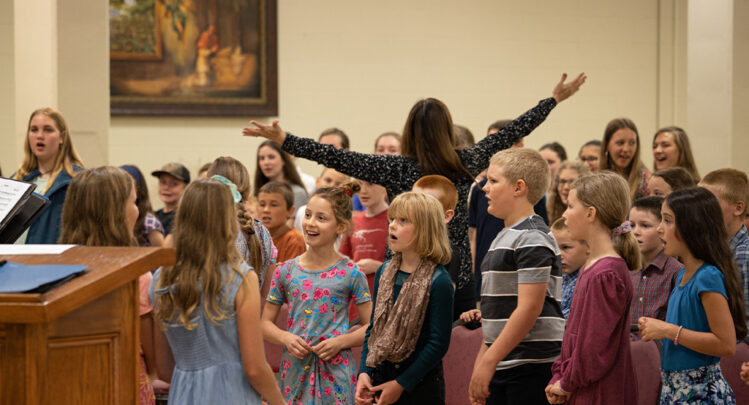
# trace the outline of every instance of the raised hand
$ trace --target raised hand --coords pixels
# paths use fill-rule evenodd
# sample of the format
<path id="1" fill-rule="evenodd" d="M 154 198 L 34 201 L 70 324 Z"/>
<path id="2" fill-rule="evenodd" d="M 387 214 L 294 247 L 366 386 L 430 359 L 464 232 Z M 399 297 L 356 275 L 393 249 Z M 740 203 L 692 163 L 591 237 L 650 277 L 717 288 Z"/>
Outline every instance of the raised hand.
<path id="1" fill-rule="evenodd" d="M 575 79 L 568 83 L 565 83 L 567 77 L 567 73 L 563 73 L 560 81 L 556 85 L 552 92 L 552 97 L 559 103 L 568 98 L 577 92 L 584 82 L 586 81 L 587 77 L 584 73 L 580 73 Z"/>
<path id="2" fill-rule="evenodd" d="M 282 145 L 286 137 L 286 133 L 281 128 L 278 124 L 279 120 L 274 120 L 272 124 L 270 125 L 263 124 L 253 120 L 250 122 L 252 127 L 246 127 L 242 129 L 243 136 L 262 137 Z"/>

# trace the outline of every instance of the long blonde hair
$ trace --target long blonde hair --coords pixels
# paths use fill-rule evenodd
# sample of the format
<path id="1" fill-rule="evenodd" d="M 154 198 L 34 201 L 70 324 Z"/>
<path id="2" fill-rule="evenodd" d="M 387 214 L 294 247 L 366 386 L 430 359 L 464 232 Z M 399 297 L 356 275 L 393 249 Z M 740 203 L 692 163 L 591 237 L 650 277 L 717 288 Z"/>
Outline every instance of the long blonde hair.
<path id="1" fill-rule="evenodd" d="M 590 174 L 590 170 L 586 163 L 578 161 L 565 161 L 560 166 L 553 181 L 553 186 L 549 194 L 549 198 L 547 202 L 547 208 L 549 223 L 553 223 L 560 218 L 566 209 L 566 205 L 562 201 L 558 191 L 559 181 L 559 176 L 563 170 L 575 170 L 579 176 Z"/>
<path id="2" fill-rule="evenodd" d="M 24 160 L 16 172 L 14 179 L 21 180 L 30 173 L 38 169 L 39 164 L 36 156 L 31 149 L 28 133 L 31 126 L 31 122 L 36 115 L 41 114 L 46 116 L 53 120 L 59 131 L 62 142 L 57 153 L 47 186 L 40 193 L 45 193 L 54 182 L 58 174 L 64 169 L 72 178 L 76 175 L 73 166 L 75 165 L 83 167 L 83 164 L 73 145 L 71 137 L 66 123 L 62 115 L 59 111 L 48 107 L 35 110 L 31 115 L 28 122 L 24 148 Z"/>
<path id="3" fill-rule="evenodd" d="M 62 211 L 62 230 L 58 243 L 67 244 L 76 244 L 88 246 L 138 246 L 133 234 L 133 229 L 128 225 L 126 203 L 135 186 L 134 181 L 128 173 L 121 169 L 109 166 L 104 166 L 78 172 L 69 185 Z"/>
<path id="4" fill-rule="evenodd" d="M 615 228 L 619 227 L 626 219 L 630 209 L 629 187 L 626 181 L 618 174 L 609 171 L 581 176 L 573 183 L 572 187 L 576 192 L 577 197 L 585 207 L 594 207 L 596 211 L 596 219 L 612 231 L 612 241 L 617 252 L 626 262 L 629 270 L 639 270 L 641 266 L 641 258 L 638 244 L 632 232 L 628 232 L 620 234 L 613 232 Z"/>
<path id="5" fill-rule="evenodd" d="M 189 184 L 182 197 L 176 214 L 174 230 L 174 242 L 178 258 L 174 266 L 163 268 L 157 284 L 157 288 L 169 287 L 167 294 L 156 295 L 157 319 L 163 323 L 173 322 L 178 318 L 184 327 L 190 330 L 198 326 L 190 320 L 201 301 L 204 314 L 208 320 L 214 323 L 228 318 L 229 312 L 225 309 L 233 303 L 225 302 L 224 286 L 232 283 L 235 276 L 244 277 L 240 270 L 241 256 L 235 244 L 237 229 L 233 198 L 229 189 L 220 182 L 210 179 L 201 179 Z M 232 269 L 227 280 L 224 275 L 222 265 L 227 265 Z"/>
<path id="6" fill-rule="evenodd" d="M 212 163 L 207 172 L 207 177 L 218 175 L 225 177 L 237 186 L 237 190 L 242 197 L 241 201 L 235 204 L 236 215 L 242 231 L 246 239 L 250 254 L 248 263 L 253 267 L 257 274 L 262 275 L 263 270 L 263 261 L 261 243 L 255 232 L 254 221 L 249 211 L 247 211 L 245 204 L 250 195 L 250 176 L 246 167 L 239 161 L 231 157 L 219 157 Z"/>
<path id="7" fill-rule="evenodd" d="M 415 225 L 412 243 L 417 254 L 436 263 L 443 264 L 449 263 L 451 258 L 451 249 L 444 220 L 444 213 L 442 204 L 434 197 L 427 194 L 415 192 L 406 192 L 397 196 L 392 202 L 388 210 L 388 216 L 389 220 L 398 219 L 404 219 Z"/>

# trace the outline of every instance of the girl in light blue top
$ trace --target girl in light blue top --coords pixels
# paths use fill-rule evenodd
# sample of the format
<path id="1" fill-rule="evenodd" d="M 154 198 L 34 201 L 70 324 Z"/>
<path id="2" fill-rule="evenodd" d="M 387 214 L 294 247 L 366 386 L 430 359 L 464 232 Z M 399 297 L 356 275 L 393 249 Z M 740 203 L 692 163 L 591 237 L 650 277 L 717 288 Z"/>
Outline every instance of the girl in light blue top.
<path id="1" fill-rule="evenodd" d="M 174 241 L 177 254 L 176 265 L 156 270 L 149 293 L 156 312 L 156 319 L 165 327 L 168 346 L 159 348 L 168 354 L 170 347 L 176 364 L 173 370 L 159 370 L 162 375 L 171 375 L 169 404 L 261 404 L 261 395 L 270 405 L 279 405 L 284 403 L 272 372 L 265 359 L 260 321 L 260 296 L 257 275 L 243 262 L 235 243 L 238 230 L 233 196 L 229 188 L 217 180 L 205 179 L 191 183 L 185 191 L 176 214 Z M 157 367 L 163 366 L 163 362 L 157 362 Z"/>
<path id="2" fill-rule="evenodd" d="M 679 257 L 685 268 L 681 270 L 677 278 L 677 284 L 669 298 L 666 321 L 643 317 L 638 321 L 643 340 L 663 339 L 664 343 L 661 357 L 662 381 L 661 403 L 687 403 L 736 404 L 733 392 L 721 373 L 719 365 L 720 357 L 731 357 L 735 354 L 737 338 L 742 340 L 747 333 L 741 286 L 721 214 L 721 208 L 716 198 L 707 189 L 696 187 L 676 191 L 668 196 L 662 207 L 662 221 L 658 229 L 664 242 L 665 253 L 670 256 Z"/>

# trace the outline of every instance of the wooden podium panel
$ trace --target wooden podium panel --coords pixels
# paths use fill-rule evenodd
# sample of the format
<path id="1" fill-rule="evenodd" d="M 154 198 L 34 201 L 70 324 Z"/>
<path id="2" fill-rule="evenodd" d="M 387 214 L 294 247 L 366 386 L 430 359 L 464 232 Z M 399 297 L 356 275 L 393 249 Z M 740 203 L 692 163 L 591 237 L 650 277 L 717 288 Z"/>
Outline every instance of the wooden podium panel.
<path id="1" fill-rule="evenodd" d="M 175 256 L 174 249 L 108 247 L 104 248 L 74 247 L 59 255 L 29 255 L 5 256 L 0 259 L 27 264 L 84 264 L 89 266 L 87 273 L 45 294 L 0 294 L 0 404 L 137 404 L 139 342 L 138 276 L 160 266 L 174 264 Z"/>

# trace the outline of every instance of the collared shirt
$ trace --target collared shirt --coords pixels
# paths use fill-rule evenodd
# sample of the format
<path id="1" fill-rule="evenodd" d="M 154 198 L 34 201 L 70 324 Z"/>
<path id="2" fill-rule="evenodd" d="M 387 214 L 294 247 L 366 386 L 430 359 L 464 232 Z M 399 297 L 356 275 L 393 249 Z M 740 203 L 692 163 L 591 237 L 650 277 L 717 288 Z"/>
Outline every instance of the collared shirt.
<path id="1" fill-rule="evenodd" d="M 579 269 L 571 273 L 562 275 L 562 292 L 561 307 L 564 318 L 567 319 L 569 315 L 572 300 L 579 273 Z"/>
<path id="2" fill-rule="evenodd" d="M 738 232 L 728 240 L 734 255 L 738 271 L 742 278 L 743 292 L 747 315 L 749 316 L 749 234 L 746 227 L 742 225 Z"/>
<path id="3" fill-rule="evenodd" d="M 679 271 L 684 267 L 680 262 L 661 251 L 651 264 L 640 271 L 631 271 L 630 275 L 634 289 L 634 294 L 631 306 L 629 319 L 630 325 L 636 325 L 639 318 L 644 316 L 664 320 L 666 315 L 669 297 L 674 287 Z M 639 333 L 632 332 L 630 336 L 631 340 L 640 340 Z"/>

